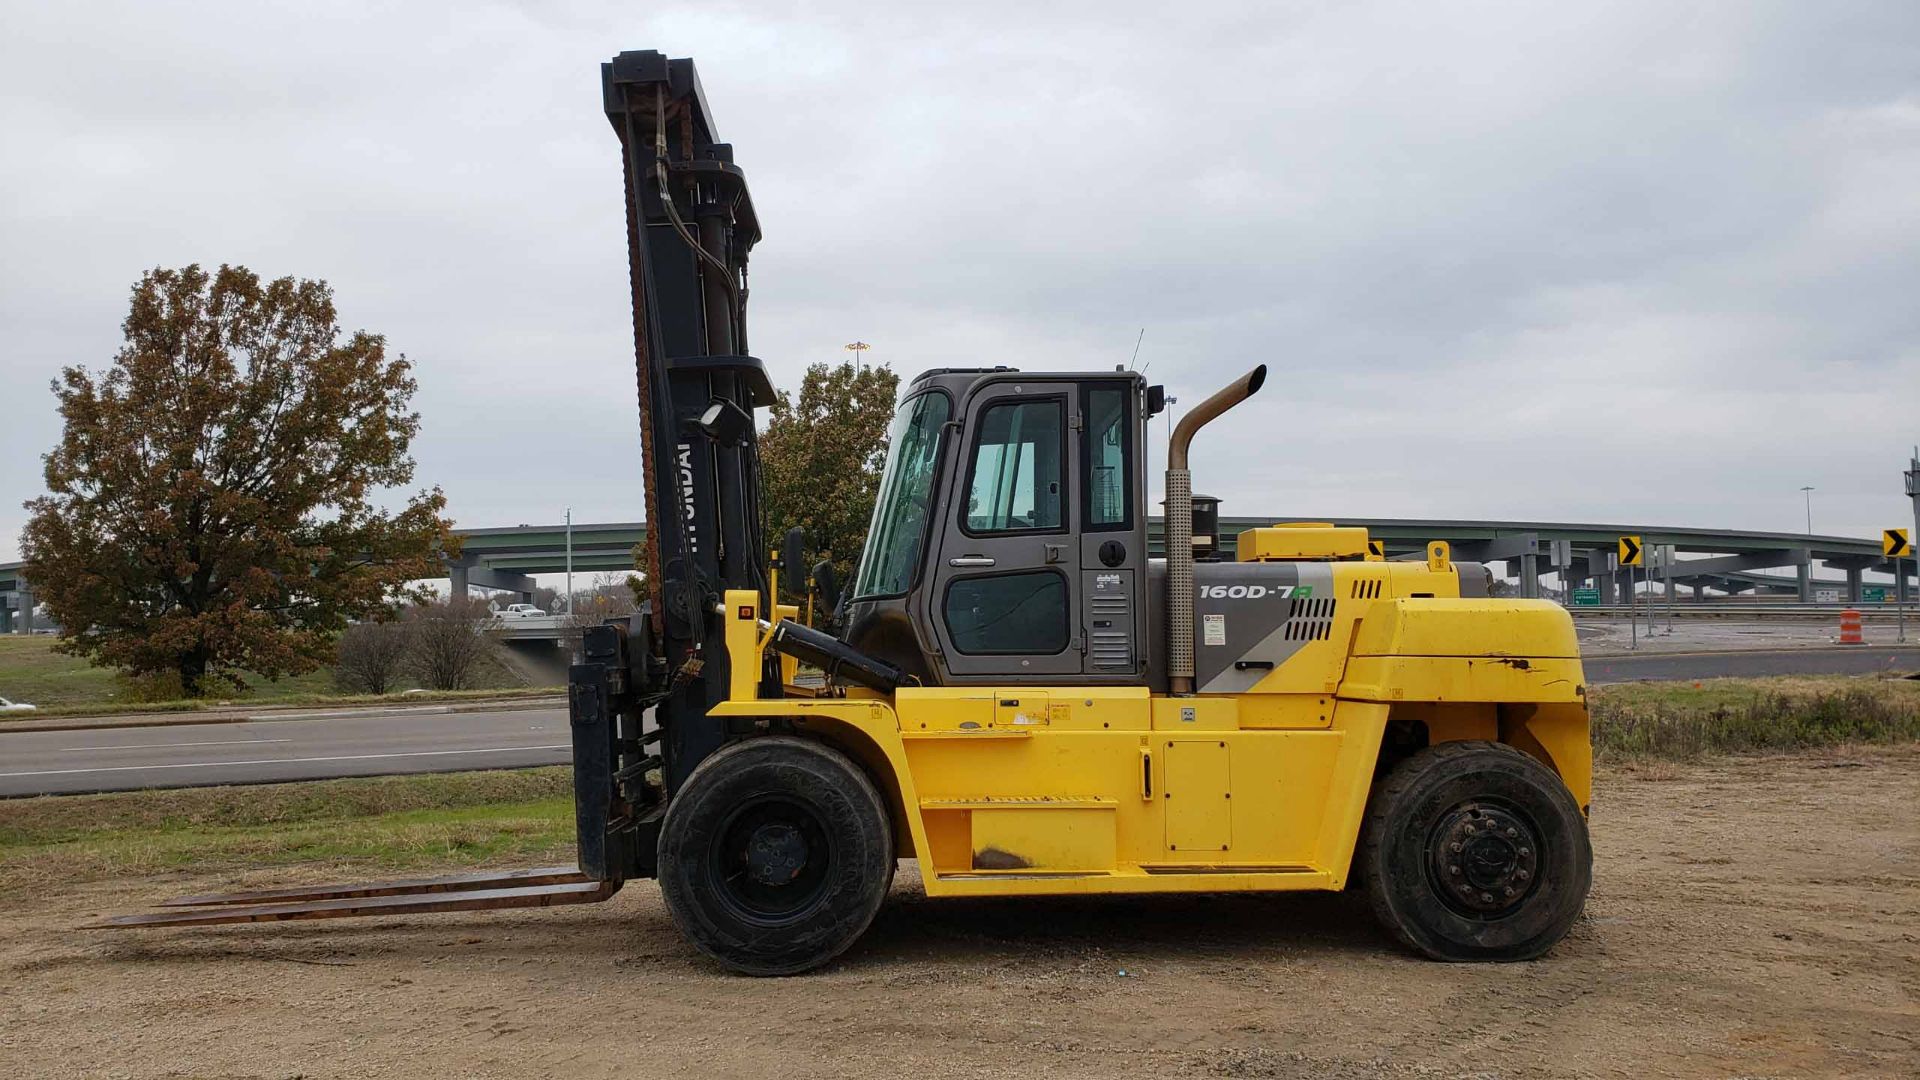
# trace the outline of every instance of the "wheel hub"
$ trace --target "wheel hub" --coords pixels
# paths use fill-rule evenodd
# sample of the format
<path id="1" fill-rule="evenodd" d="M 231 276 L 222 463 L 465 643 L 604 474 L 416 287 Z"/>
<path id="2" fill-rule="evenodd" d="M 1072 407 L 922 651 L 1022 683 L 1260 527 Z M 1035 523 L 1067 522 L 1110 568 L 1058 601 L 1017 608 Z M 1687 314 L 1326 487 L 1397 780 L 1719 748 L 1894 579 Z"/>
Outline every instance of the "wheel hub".
<path id="1" fill-rule="evenodd" d="M 1430 845 L 1431 869 L 1441 895 L 1449 906 L 1465 914 L 1482 917 L 1502 914 L 1521 904 L 1537 884 L 1540 844 L 1531 823 L 1523 816 L 1501 806 L 1469 801 L 1446 813 L 1435 826 Z"/>
<path id="2" fill-rule="evenodd" d="M 747 846 L 746 867 L 749 877 L 758 884 L 772 886 L 789 884 L 799 876 L 807 861 L 809 847 L 799 829 L 785 823 L 770 823 L 759 826 L 752 832 Z"/>
<path id="3" fill-rule="evenodd" d="M 709 878 L 720 900 L 741 919 L 771 926 L 802 915 L 825 895 L 827 882 L 836 862 L 835 847 L 818 812 L 807 802 L 778 795 L 754 797 L 732 809 L 720 827 L 708 855 Z"/>

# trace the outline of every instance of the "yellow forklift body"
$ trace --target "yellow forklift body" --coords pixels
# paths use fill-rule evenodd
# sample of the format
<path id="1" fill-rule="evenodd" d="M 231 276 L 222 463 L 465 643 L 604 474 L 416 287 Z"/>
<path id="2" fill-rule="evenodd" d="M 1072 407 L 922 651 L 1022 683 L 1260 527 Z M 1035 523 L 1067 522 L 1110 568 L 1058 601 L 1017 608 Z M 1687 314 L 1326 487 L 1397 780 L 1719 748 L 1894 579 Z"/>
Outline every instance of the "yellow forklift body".
<path id="1" fill-rule="evenodd" d="M 1434 545 L 1423 562 L 1371 562 L 1364 530 L 1277 527 L 1241 540 L 1245 559 L 1332 560 L 1336 603 L 1325 639 L 1311 641 L 1243 693 L 1170 696 L 1137 686 L 908 686 L 887 694 L 851 690 L 847 697 L 760 699 L 754 678 L 765 642 L 753 591 L 727 592 L 733 694 L 713 715 L 783 724 L 841 748 L 873 774 L 892 803 L 900 856 L 918 859 L 928 896 L 1338 889 L 1346 884 L 1388 722 L 1402 718 L 1423 725 L 1429 742 L 1479 738 L 1509 743 L 1556 771 L 1584 811 L 1590 798 L 1591 768 L 1584 681 L 1570 619 L 1558 606 L 1540 601 L 1459 598 L 1458 578 L 1444 545 Z"/>

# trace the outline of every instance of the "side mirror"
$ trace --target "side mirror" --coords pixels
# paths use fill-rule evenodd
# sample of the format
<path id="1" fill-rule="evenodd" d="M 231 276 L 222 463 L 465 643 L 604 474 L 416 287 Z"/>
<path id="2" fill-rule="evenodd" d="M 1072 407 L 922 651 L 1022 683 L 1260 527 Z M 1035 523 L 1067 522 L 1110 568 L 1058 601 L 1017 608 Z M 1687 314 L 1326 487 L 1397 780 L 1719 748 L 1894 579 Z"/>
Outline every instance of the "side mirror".
<path id="1" fill-rule="evenodd" d="M 822 560 L 813 566 L 812 575 L 815 589 L 825 606 L 829 618 L 837 616 L 841 598 L 837 577 L 830 560 Z"/>
<path id="2" fill-rule="evenodd" d="M 801 568 L 804 564 L 805 532 L 802 527 L 792 527 L 784 536 L 781 553 L 781 568 L 791 583 L 787 588 L 797 591 L 799 584 L 799 576 Z"/>

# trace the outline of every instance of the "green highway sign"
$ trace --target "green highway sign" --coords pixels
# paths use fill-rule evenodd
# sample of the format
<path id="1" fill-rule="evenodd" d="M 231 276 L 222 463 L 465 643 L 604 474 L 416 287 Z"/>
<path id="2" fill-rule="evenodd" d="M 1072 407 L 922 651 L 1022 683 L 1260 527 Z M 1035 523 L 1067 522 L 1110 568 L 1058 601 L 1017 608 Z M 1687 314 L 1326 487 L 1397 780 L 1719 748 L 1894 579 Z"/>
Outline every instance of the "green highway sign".
<path id="1" fill-rule="evenodd" d="M 1598 606 L 1600 601 L 1600 592 L 1598 588 L 1574 588 L 1572 592 L 1572 604 L 1578 606 Z"/>
<path id="2" fill-rule="evenodd" d="M 1863 586 L 1861 590 L 1861 603 L 1886 603 L 1888 599 L 1888 589 L 1880 586 Z"/>

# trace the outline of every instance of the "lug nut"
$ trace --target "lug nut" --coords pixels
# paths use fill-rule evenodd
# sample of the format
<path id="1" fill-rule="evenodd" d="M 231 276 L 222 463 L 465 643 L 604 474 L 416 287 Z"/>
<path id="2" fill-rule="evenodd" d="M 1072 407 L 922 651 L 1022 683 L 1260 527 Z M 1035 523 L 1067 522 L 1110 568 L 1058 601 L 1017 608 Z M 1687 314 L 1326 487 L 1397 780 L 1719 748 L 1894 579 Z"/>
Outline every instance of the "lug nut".
<path id="1" fill-rule="evenodd" d="M 1510 838 L 1517 838 L 1517 830 L 1510 826 L 1506 831 L 1506 835 Z"/>
<path id="2" fill-rule="evenodd" d="M 1482 902 L 1490 902 L 1494 899 L 1490 893 L 1482 893 L 1480 897 Z"/>
<path id="3" fill-rule="evenodd" d="M 1463 846 L 1460 842 L 1456 841 L 1450 844 L 1450 851 L 1457 853 L 1463 850 Z"/>
<path id="4" fill-rule="evenodd" d="M 1459 875 L 1461 872 L 1459 865 L 1449 865 L 1449 871 L 1451 875 Z"/>
<path id="5" fill-rule="evenodd" d="M 1505 896 L 1510 897 L 1514 896 L 1516 891 L 1513 887 L 1509 886 L 1504 889 Z"/>
<path id="6" fill-rule="evenodd" d="M 1476 832 L 1476 828 L 1471 823 L 1464 826 L 1464 833 L 1471 836 Z"/>
<path id="7" fill-rule="evenodd" d="M 1526 870 L 1522 869 L 1517 872 L 1517 876 L 1519 879 L 1524 881 L 1529 879 L 1531 874 Z"/>
<path id="8" fill-rule="evenodd" d="M 1519 855 L 1522 857 L 1530 857 L 1532 853 L 1531 853 L 1530 848 L 1524 846 L 1519 849 Z"/>

